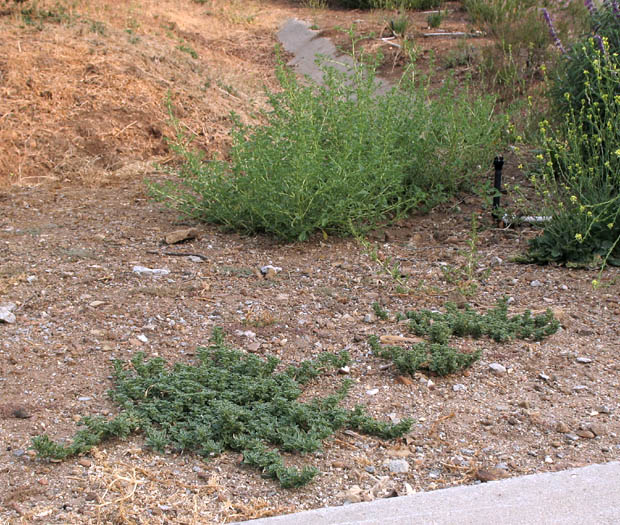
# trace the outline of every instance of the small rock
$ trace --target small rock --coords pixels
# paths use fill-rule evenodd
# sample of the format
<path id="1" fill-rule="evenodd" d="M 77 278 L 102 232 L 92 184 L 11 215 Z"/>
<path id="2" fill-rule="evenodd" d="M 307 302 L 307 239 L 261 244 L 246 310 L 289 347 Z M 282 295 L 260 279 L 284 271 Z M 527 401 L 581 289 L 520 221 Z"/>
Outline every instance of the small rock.
<path id="1" fill-rule="evenodd" d="M 204 261 L 205 260 L 201 257 L 195 256 L 196 255 L 191 255 L 187 257 L 191 262 L 198 263 L 203 263 Z"/>
<path id="2" fill-rule="evenodd" d="M 562 443 L 558 441 L 552 441 L 551 444 L 552 447 L 556 448 L 560 448 L 562 445 Z"/>
<path id="3" fill-rule="evenodd" d="M 596 436 L 603 436 L 607 434 L 605 427 L 599 424 L 592 424 L 587 428 Z"/>
<path id="4" fill-rule="evenodd" d="M 372 396 L 376 395 L 379 391 L 379 389 L 377 388 L 373 389 L 371 389 L 366 391 L 366 394 Z"/>
<path id="5" fill-rule="evenodd" d="M 14 418 L 21 419 L 27 419 L 31 417 L 31 415 L 25 408 L 21 407 L 17 407 L 12 411 L 12 415 Z"/>
<path id="6" fill-rule="evenodd" d="M 592 431 L 588 430 L 579 430 L 575 432 L 577 436 L 578 436 L 585 439 L 592 439 L 596 437 L 594 433 Z"/>
<path id="7" fill-rule="evenodd" d="M 497 469 L 506 471 L 509 470 L 508 464 L 504 462 L 501 462 L 495 465 L 496 470 Z"/>
<path id="8" fill-rule="evenodd" d="M 78 464 L 86 468 L 90 468 L 92 464 L 91 461 L 86 458 L 81 458 L 78 460 Z"/>
<path id="9" fill-rule="evenodd" d="M 466 448 L 462 448 L 460 451 L 462 455 L 468 456 L 470 457 L 475 455 L 475 451 L 472 449 Z"/>
<path id="10" fill-rule="evenodd" d="M 547 455 L 548 456 L 545 456 L 544 462 L 548 464 L 552 464 L 553 462 L 553 460 L 551 456 Z"/>
<path id="11" fill-rule="evenodd" d="M 332 468 L 338 468 L 342 469 L 346 468 L 346 464 L 344 462 L 340 461 L 336 461 L 332 462 Z"/>
<path id="12" fill-rule="evenodd" d="M 254 342 L 247 345 L 247 348 L 249 352 L 254 353 L 258 352 L 261 346 L 261 343 L 259 342 Z"/>
<path id="13" fill-rule="evenodd" d="M 252 331 L 248 330 L 246 331 L 236 330 L 235 333 L 235 335 L 245 337 L 251 339 L 255 338 L 257 334 Z"/>
<path id="14" fill-rule="evenodd" d="M 344 366 L 338 370 L 338 373 L 342 375 L 346 375 L 350 374 L 350 370 L 351 370 L 349 366 Z"/>
<path id="15" fill-rule="evenodd" d="M 14 324 L 16 321 L 16 317 L 12 312 L 15 308 L 15 304 L 11 303 L 0 305 L 0 322 L 4 322 L 10 324 Z"/>
<path id="16" fill-rule="evenodd" d="M 567 433 L 566 435 L 565 433 L 565 438 L 570 441 L 575 441 L 579 440 L 579 436 L 573 433 Z"/>
<path id="17" fill-rule="evenodd" d="M 487 469 L 479 469 L 476 473 L 476 479 L 482 482 L 486 482 L 498 480 L 507 477 L 507 473 L 504 470 L 496 468 L 489 468 Z"/>
<path id="18" fill-rule="evenodd" d="M 467 387 L 463 384 L 454 384 L 452 388 L 454 392 L 465 391 L 467 390 Z"/>
<path id="19" fill-rule="evenodd" d="M 518 405 L 520 408 L 528 409 L 531 407 L 531 403 L 530 402 L 526 400 L 523 400 L 519 402 Z"/>
<path id="20" fill-rule="evenodd" d="M 402 459 L 396 459 L 394 460 L 390 460 L 387 465 L 391 473 L 405 473 L 409 471 L 409 464 L 406 460 Z"/>
<path id="21" fill-rule="evenodd" d="M 540 373 L 538 377 L 544 381 L 549 381 L 551 379 L 548 375 L 544 373 Z"/>
<path id="22" fill-rule="evenodd" d="M 92 492 L 88 492 L 87 494 L 86 492 L 85 499 L 87 501 L 95 501 L 97 500 L 97 496 L 96 493 Z"/>
<path id="23" fill-rule="evenodd" d="M 559 433 L 565 433 L 569 432 L 569 428 L 565 423 L 561 422 L 559 422 L 556 426 L 556 431 Z"/>
<path id="24" fill-rule="evenodd" d="M 268 276 L 268 274 L 276 274 L 283 270 L 281 269 L 283 268 L 271 265 L 265 265 L 260 268 L 260 271 L 263 276 Z"/>
<path id="25" fill-rule="evenodd" d="M 592 362 L 592 359 L 585 357 L 577 357 L 576 360 L 579 363 L 583 364 L 587 364 Z"/>
<path id="26" fill-rule="evenodd" d="M 499 375 L 506 373 L 506 368 L 502 365 L 498 363 L 490 363 L 489 368 L 494 374 Z"/>
<path id="27" fill-rule="evenodd" d="M 369 313 L 365 315 L 363 319 L 363 322 L 368 323 L 373 323 L 375 320 L 375 316 L 372 314 Z"/>
<path id="28" fill-rule="evenodd" d="M 405 482 L 404 485 L 404 495 L 409 496 L 415 494 L 415 490 L 413 488 L 409 483 Z"/>
<path id="29" fill-rule="evenodd" d="M 585 385 L 577 385 L 573 387 L 573 391 L 576 392 L 580 392 L 588 390 L 588 387 Z"/>
<path id="30" fill-rule="evenodd" d="M 141 334 L 136 337 L 136 338 L 143 343 L 147 343 L 148 342 L 148 338 L 145 335 Z"/>
<path id="31" fill-rule="evenodd" d="M 92 397 L 86 396 L 80 396 L 82 397 L 78 397 L 78 401 L 80 401 L 84 402 L 92 400 Z"/>
<path id="32" fill-rule="evenodd" d="M 435 383 L 430 379 L 428 379 L 427 383 L 427 387 L 431 390 L 433 390 L 435 387 Z"/>
<path id="33" fill-rule="evenodd" d="M 491 260 L 490 264 L 492 267 L 501 265 L 503 263 L 503 259 L 497 256 L 494 256 Z"/>
<path id="34" fill-rule="evenodd" d="M 38 480 L 38 482 L 40 485 L 47 486 L 49 483 L 47 479 L 46 478 L 42 478 Z"/>
<path id="35" fill-rule="evenodd" d="M 134 266 L 132 270 L 136 273 L 140 275 L 147 275 L 162 276 L 167 275 L 171 272 L 167 269 L 154 269 L 142 266 Z"/>
<path id="36" fill-rule="evenodd" d="M 374 466 L 366 466 L 365 469 L 366 472 L 370 474 L 374 474 L 376 470 Z"/>
<path id="37" fill-rule="evenodd" d="M 533 280 L 532 282 L 531 280 L 530 286 L 535 287 L 539 287 L 543 286 L 543 283 L 538 280 Z"/>
<path id="38" fill-rule="evenodd" d="M 105 304 L 105 301 L 104 301 L 96 300 L 98 301 L 93 301 L 88 305 L 94 308 L 96 308 Z"/>
<path id="39" fill-rule="evenodd" d="M 38 280 L 36 275 L 31 275 L 26 278 L 27 282 L 31 284 L 32 283 Z"/>
<path id="40" fill-rule="evenodd" d="M 611 409 L 610 407 L 606 406 L 601 406 L 597 407 L 597 412 L 601 413 L 602 414 L 610 414 L 612 410 Z"/>
<path id="41" fill-rule="evenodd" d="M 22 449 L 18 449 L 13 451 L 13 456 L 18 457 L 18 458 L 23 456 L 25 455 L 25 451 Z"/>
<path id="42" fill-rule="evenodd" d="M 191 228 L 185 229 L 178 230 L 168 233 L 165 237 L 165 243 L 170 245 L 179 243 L 194 239 L 199 235 L 199 230 L 195 228 Z"/>

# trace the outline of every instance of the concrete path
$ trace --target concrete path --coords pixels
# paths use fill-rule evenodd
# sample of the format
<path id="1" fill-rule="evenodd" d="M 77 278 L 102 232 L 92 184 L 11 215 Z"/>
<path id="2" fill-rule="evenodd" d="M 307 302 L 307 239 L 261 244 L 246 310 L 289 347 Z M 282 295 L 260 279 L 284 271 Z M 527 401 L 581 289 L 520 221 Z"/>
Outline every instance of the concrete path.
<path id="1" fill-rule="evenodd" d="M 353 66 L 353 61 L 351 56 L 339 54 L 333 43 L 327 38 L 319 36 L 320 31 L 310 29 L 310 24 L 304 21 L 296 19 L 289 19 L 284 24 L 277 35 L 285 50 L 295 55 L 287 64 L 300 74 L 309 77 L 317 84 L 323 84 L 323 71 L 317 62 L 317 58 L 323 60 L 326 66 L 332 67 L 338 71 L 346 73 L 350 72 Z M 392 87 L 390 83 L 384 79 L 376 78 L 377 94 L 384 94 Z"/>
<path id="2" fill-rule="evenodd" d="M 373 502 L 325 508 L 294 514 L 243 522 L 255 525 L 420 525 L 620 525 L 620 463 L 615 462 L 554 473 L 545 473 L 474 485 L 462 486 L 396 498 L 378 500 Z"/>

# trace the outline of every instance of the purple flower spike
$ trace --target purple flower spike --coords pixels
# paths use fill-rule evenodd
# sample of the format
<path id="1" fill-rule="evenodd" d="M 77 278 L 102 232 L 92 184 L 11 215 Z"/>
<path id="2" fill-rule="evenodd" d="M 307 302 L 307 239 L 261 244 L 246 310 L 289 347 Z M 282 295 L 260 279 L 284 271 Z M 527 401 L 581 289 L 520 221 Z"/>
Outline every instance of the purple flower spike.
<path id="1" fill-rule="evenodd" d="M 595 41 L 596 41 L 599 48 L 603 54 L 606 54 L 606 51 L 603 39 L 602 38 L 599 34 L 596 34 L 594 37 Z"/>
<path id="2" fill-rule="evenodd" d="M 620 8 L 619 8 L 617 0 L 613 0 L 611 3 L 612 7 L 613 10 L 617 19 L 620 19 Z"/>
<path id="3" fill-rule="evenodd" d="M 591 15 L 595 15 L 597 10 L 596 11 L 596 7 L 594 5 L 593 0 L 584 0 L 584 4 L 586 8 L 587 8 Z"/>
<path id="4" fill-rule="evenodd" d="M 548 26 L 550 34 L 556 46 L 563 54 L 567 53 L 556 31 L 552 21 L 549 13 L 547 9 L 543 7 L 542 11 L 545 21 Z"/>

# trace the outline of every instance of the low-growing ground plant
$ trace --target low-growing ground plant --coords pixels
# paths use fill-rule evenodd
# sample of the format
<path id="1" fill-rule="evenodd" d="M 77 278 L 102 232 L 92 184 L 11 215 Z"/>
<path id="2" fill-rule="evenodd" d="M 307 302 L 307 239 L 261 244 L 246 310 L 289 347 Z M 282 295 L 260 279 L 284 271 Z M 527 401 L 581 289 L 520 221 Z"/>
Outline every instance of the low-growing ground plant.
<path id="1" fill-rule="evenodd" d="M 146 445 L 157 451 L 195 452 L 206 460 L 227 450 L 243 453 L 243 463 L 258 469 L 266 476 L 276 479 L 284 488 L 306 485 L 318 472 L 316 468 L 307 465 L 301 469 L 286 466 L 282 453 L 308 453 L 321 449 L 322 441 L 341 428 L 348 428 L 387 439 L 398 437 L 409 430 L 411 423 L 409 419 L 394 424 L 373 419 L 359 406 L 351 411 L 338 406 L 347 395 L 351 382 L 345 380 L 337 393 L 303 403 L 298 401 L 303 385 L 331 368 L 344 366 L 349 360 L 348 353 L 333 354 L 325 353 L 312 360 L 289 366 L 278 373 L 279 360 L 274 357 L 263 358 L 226 347 L 218 329 L 209 348 L 199 348 L 199 362 L 195 365 L 180 363 L 170 366 L 161 358 L 146 359 L 140 352 L 130 362 L 114 361 L 114 387 L 110 392 L 111 399 L 121 408 L 120 414 L 111 420 L 100 417 L 86 417 L 80 421 L 85 428 L 77 432 L 71 441 L 65 444 L 54 442 L 46 434 L 33 439 L 33 447 L 41 457 L 59 459 L 88 452 L 94 446 L 111 438 L 125 438 L 136 432 L 145 433 Z"/>
<path id="2" fill-rule="evenodd" d="M 399 85 L 384 95 L 379 94 L 374 68 L 357 63 L 350 75 L 325 67 L 325 86 L 302 84 L 291 71 L 281 66 L 277 72 L 282 91 L 268 93 L 272 110 L 263 115 L 264 124 L 246 125 L 235 119 L 229 161 L 205 160 L 200 154 L 178 145 L 176 149 L 184 158 L 179 181 L 151 185 L 151 195 L 192 218 L 221 225 L 226 229 L 251 234 L 265 232 L 287 241 L 304 240 L 314 233 L 349 235 L 355 230 L 362 233 L 416 210 L 429 209 L 465 188 L 486 163 L 488 155 L 502 140 L 503 119 L 494 116 L 494 99 L 486 96 L 472 97 L 466 88 L 458 88 L 448 78 L 438 92 L 430 93 L 427 83 L 414 75 L 406 74 Z"/>
<path id="3" fill-rule="evenodd" d="M 448 344 L 452 337 L 468 337 L 479 338 L 485 336 L 497 342 L 505 342 L 516 338 L 525 339 L 540 340 L 556 332 L 560 326 L 550 310 L 543 314 L 534 317 L 529 310 L 520 315 L 508 317 L 507 299 L 500 299 L 494 308 L 483 314 L 479 314 L 468 305 L 462 310 L 452 303 L 446 303 L 445 312 L 432 311 L 425 309 L 418 311 L 410 311 L 401 317 L 409 320 L 409 330 L 417 336 L 425 337 L 427 341 L 415 344 L 409 348 L 394 345 L 382 346 L 376 336 L 371 337 L 370 344 L 376 356 L 393 361 L 399 372 L 413 375 L 417 370 L 426 370 L 441 376 L 453 373 L 470 366 L 480 358 L 482 351 L 462 352 Z"/>

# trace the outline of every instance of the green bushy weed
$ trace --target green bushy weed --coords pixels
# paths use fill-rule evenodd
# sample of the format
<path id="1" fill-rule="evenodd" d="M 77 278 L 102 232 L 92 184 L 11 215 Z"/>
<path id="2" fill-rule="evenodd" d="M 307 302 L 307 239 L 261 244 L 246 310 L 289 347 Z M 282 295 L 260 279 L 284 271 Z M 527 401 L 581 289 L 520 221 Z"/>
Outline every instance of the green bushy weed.
<path id="1" fill-rule="evenodd" d="M 299 82 L 294 73 L 281 66 L 278 70 L 281 91 L 268 93 L 271 110 L 263 115 L 264 123 L 248 126 L 235 119 L 229 161 L 208 160 L 180 144 L 175 148 L 184 158 L 179 181 L 150 185 L 151 195 L 191 218 L 222 225 L 225 229 L 250 234 L 265 232 L 286 241 L 305 240 L 315 233 L 349 235 L 356 231 L 363 232 L 402 217 L 413 210 L 428 209 L 470 185 L 473 176 L 486 164 L 488 153 L 501 142 L 502 119 L 494 117 L 494 99 L 486 96 L 472 97 L 466 88 L 459 89 L 448 79 L 438 92 L 431 93 L 426 83 L 413 75 L 405 75 L 399 85 L 384 95 L 379 95 L 374 67 L 357 63 L 350 75 L 325 67 L 325 86 L 309 85 Z"/>
<path id="2" fill-rule="evenodd" d="M 274 356 L 264 359 L 229 348 L 224 344 L 221 332 L 216 330 L 210 347 L 199 349 L 199 362 L 195 365 L 176 363 L 170 367 L 162 358 L 147 359 L 140 352 L 130 362 L 114 361 L 114 387 L 110 392 L 111 399 L 120 407 L 122 413 L 110 420 L 100 417 L 85 417 L 80 422 L 85 428 L 77 432 L 69 444 L 56 443 L 46 435 L 36 436 L 31 443 L 41 457 L 60 459 L 88 452 L 92 447 L 112 438 L 125 438 L 135 432 L 144 433 L 147 446 L 159 451 L 194 452 L 207 459 L 226 450 L 243 453 L 243 463 L 258 469 L 266 476 L 276 479 L 285 488 L 300 486 L 310 482 L 318 472 L 314 467 L 306 466 L 301 469 L 286 466 L 281 453 L 308 453 L 321 449 L 322 441 L 341 428 L 348 428 L 387 439 L 398 437 L 409 430 L 412 420 L 404 420 L 397 424 L 374 420 L 360 406 L 350 411 L 339 406 L 350 388 L 350 381 L 344 381 L 337 393 L 303 403 L 298 401 L 303 385 L 330 369 L 344 366 L 349 360 L 348 353 L 333 354 L 325 353 L 312 360 L 275 372 L 280 362 Z"/>

